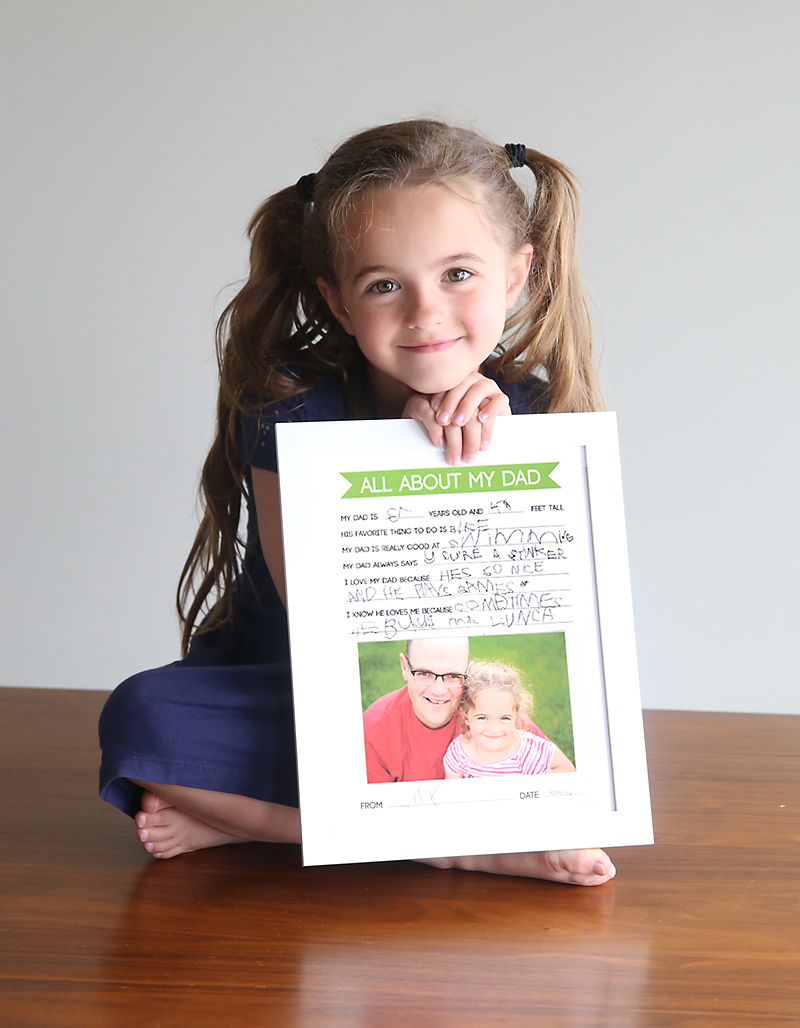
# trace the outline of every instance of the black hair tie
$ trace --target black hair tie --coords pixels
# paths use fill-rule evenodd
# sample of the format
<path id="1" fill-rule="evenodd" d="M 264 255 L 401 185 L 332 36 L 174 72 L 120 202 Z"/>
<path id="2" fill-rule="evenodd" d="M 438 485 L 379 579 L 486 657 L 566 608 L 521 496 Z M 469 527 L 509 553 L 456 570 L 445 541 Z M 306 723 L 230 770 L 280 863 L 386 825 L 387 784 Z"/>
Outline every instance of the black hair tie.
<path id="1" fill-rule="evenodd" d="M 305 203 L 310 203 L 312 200 L 316 174 L 312 173 L 301 176 L 298 180 L 295 187 L 299 198 Z"/>
<path id="2" fill-rule="evenodd" d="M 511 168 L 518 168 L 526 166 L 526 154 L 527 148 L 524 144 L 514 143 L 506 143 L 504 148 L 508 156 Z"/>

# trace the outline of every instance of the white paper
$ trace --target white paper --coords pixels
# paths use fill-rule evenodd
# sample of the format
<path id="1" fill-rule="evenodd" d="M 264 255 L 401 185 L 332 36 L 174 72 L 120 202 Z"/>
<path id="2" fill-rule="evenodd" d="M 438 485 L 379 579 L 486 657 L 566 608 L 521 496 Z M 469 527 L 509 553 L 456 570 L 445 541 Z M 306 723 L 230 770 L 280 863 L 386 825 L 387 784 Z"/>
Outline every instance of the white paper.
<path id="1" fill-rule="evenodd" d="M 615 415 L 611 414 L 522 415 L 498 419 L 490 450 L 477 462 L 450 468 L 414 421 L 279 424 L 277 430 L 300 791 L 304 863 L 314 864 L 650 843 L 652 830 L 634 640 Z M 517 662 L 536 698 L 536 670 L 547 655 L 548 680 L 562 733 L 571 711 L 571 741 L 577 770 L 567 773 L 368 783 L 362 711 L 362 666 L 365 692 L 374 687 L 369 668 L 395 665 L 391 652 L 409 639 L 470 638 L 472 653 L 505 664 Z M 404 686 L 398 662 L 396 676 L 389 670 L 391 690 Z"/>

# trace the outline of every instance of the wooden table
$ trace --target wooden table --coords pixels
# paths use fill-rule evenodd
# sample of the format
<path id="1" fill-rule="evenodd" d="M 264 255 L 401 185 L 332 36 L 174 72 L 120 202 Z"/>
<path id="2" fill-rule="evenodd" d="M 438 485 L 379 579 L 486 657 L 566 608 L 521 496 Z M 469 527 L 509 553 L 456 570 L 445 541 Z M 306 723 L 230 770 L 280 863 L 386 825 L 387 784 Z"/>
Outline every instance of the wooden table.
<path id="1" fill-rule="evenodd" d="M 617 880 L 595 889 L 434 869 L 409 862 L 302 869 L 297 847 L 248 843 L 153 862 L 136 842 L 131 821 L 96 798 L 96 719 L 105 696 L 94 692 L 0 689 L 0 862 L 0 1024 L 5 1028 L 132 1028 L 355 1026 L 359 1028 L 493 1028 L 497 1026 L 800 1026 L 800 717 L 650 711 L 646 723 L 657 845 L 614 851 Z"/>

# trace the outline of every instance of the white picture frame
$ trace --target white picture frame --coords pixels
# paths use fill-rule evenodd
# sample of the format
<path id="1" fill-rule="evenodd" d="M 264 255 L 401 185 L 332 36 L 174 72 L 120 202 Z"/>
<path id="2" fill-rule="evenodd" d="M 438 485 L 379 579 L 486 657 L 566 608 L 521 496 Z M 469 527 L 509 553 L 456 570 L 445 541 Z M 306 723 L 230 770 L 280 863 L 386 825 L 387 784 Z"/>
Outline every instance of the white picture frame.
<path id="1" fill-rule="evenodd" d="M 304 860 L 306 865 L 651 843 L 653 838 L 634 634 L 616 420 L 612 412 L 499 417 L 490 449 L 476 462 L 451 468 L 413 420 L 277 424 L 277 436 Z M 549 653 L 564 653 L 565 669 L 550 676 L 566 683 L 575 771 L 564 774 L 510 774 L 459 779 L 369 781 L 362 705 L 378 680 L 372 670 L 400 640 L 463 638 L 487 659 L 511 664 L 506 655 Z M 392 719 L 381 725 L 382 738 L 391 740 Z M 558 727 L 567 753 L 566 716 Z M 393 687 L 390 702 L 409 704 Z M 397 691 L 406 687 L 397 663 Z"/>

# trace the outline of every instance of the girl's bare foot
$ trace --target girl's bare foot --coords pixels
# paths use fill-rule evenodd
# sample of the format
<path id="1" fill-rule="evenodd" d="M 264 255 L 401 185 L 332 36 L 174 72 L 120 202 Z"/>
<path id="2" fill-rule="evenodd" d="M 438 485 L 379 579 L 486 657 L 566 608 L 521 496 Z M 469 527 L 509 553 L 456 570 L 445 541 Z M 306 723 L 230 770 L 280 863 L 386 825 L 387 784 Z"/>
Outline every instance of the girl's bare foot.
<path id="1" fill-rule="evenodd" d="M 147 852 L 156 858 L 167 859 L 185 852 L 232 843 L 241 843 L 249 840 L 224 833 L 167 804 L 152 792 L 146 791 L 142 794 L 141 809 L 136 815 L 137 835 Z"/>
<path id="2" fill-rule="evenodd" d="M 421 861 L 442 868 L 457 868 L 474 871 L 537 878 L 570 884 L 586 886 L 602 885 L 615 876 L 616 870 L 608 855 L 600 849 L 579 849 L 575 850 L 551 851 L 433 859 Z"/>

